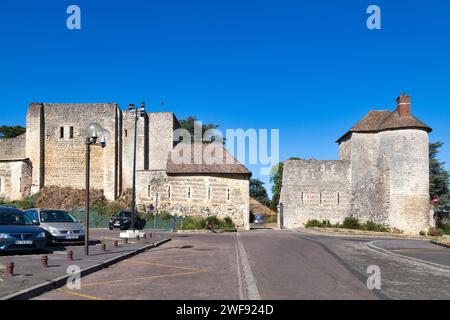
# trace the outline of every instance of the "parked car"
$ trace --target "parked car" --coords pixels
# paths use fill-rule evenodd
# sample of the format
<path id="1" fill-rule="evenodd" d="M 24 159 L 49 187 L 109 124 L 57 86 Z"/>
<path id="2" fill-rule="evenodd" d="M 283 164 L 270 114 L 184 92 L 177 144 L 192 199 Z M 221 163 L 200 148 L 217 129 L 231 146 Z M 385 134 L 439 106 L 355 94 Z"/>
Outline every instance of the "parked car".
<path id="1" fill-rule="evenodd" d="M 0 206 L 0 252 L 28 250 L 36 251 L 45 249 L 47 243 L 45 231 L 41 228 L 33 224 L 32 220 L 22 211 L 15 208 Z"/>
<path id="2" fill-rule="evenodd" d="M 254 214 L 255 218 L 253 222 L 253 223 L 258 224 L 264 224 L 265 218 L 265 214 Z"/>
<path id="3" fill-rule="evenodd" d="M 109 221 L 109 229 L 112 230 L 115 228 L 118 228 L 122 230 L 127 230 L 131 228 L 132 215 L 132 211 L 126 210 L 122 210 L 112 215 L 111 219 Z M 137 213 L 135 217 L 135 223 L 134 225 L 136 229 L 139 229 L 141 224 L 141 220 L 139 214 Z"/>
<path id="4" fill-rule="evenodd" d="M 83 242 L 85 239 L 85 229 L 83 225 L 72 216 L 69 212 L 61 210 L 39 209 L 36 208 L 25 211 L 34 223 L 44 229 L 46 232 L 48 240 L 52 243 L 59 242 Z"/>

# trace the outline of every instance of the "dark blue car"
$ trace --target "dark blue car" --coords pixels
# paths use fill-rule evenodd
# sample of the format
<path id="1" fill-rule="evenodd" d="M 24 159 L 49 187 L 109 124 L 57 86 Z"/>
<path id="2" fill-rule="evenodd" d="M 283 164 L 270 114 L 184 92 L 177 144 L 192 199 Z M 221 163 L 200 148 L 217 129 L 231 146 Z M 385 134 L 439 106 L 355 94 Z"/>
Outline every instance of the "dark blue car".
<path id="1" fill-rule="evenodd" d="M 11 251 L 16 251 L 29 250 L 36 251 L 45 249 L 47 241 L 45 232 L 42 228 L 35 226 L 31 220 L 23 211 L 13 208 L 4 206 L 0 206 L 0 252 Z"/>

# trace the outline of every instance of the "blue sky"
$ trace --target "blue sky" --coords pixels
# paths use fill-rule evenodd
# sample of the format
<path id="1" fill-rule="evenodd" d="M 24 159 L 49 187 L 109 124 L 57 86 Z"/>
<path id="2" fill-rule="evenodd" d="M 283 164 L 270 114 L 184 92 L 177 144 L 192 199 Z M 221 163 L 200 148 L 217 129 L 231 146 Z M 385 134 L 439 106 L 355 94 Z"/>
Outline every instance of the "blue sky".
<path id="1" fill-rule="evenodd" d="M 145 100 L 149 109 L 174 111 L 179 118 L 194 115 L 205 122 L 215 122 L 225 128 L 280 128 L 280 159 L 295 156 L 322 159 L 337 159 L 336 139 L 371 109 L 394 109 L 396 98 L 402 90 L 412 95 L 412 112 L 434 130 L 429 139 L 447 143 L 442 149 L 441 158 L 450 164 L 450 91 L 450 2 L 443 0 L 416 1 L 344 0 L 338 1 L 260 0 L 256 1 L 172 0 L 79 0 L 39 1 L 3 0 L 0 5 L 0 125 L 25 124 L 26 107 L 31 101 L 54 102 L 118 102 L 122 107 Z M 72 4 L 80 5 L 82 13 L 82 31 L 69 31 L 66 27 L 66 8 Z M 372 4 L 380 5 L 382 12 L 382 30 L 367 30 L 366 25 L 366 8 Z M 159 103 L 163 98 L 166 102 L 163 108 Z M 249 166 L 258 175 L 256 166 Z"/>

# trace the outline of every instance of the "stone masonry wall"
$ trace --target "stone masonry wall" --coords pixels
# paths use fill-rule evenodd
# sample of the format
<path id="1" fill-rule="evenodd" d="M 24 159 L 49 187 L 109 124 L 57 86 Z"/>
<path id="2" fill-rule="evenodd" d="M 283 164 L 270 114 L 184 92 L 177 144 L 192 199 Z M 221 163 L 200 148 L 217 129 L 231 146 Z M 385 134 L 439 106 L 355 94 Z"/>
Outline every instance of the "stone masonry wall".
<path id="1" fill-rule="evenodd" d="M 428 229 L 430 222 L 429 211 L 430 211 L 429 188 L 429 140 L 427 131 L 419 130 L 409 129 L 407 130 L 387 131 L 379 133 L 380 137 L 380 167 L 385 171 L 389 169 L 390 175 L 390 187 L 389 216 L 386 222 L 391 226 L 409 233 L 417 233 Z"/>
<path id="2" fill-rule="evenodd" d="M 145 171 L 139 173 L 137 194 L 139 195 L 138 203 L 142 205 L 157 204 L 159 210 L 165 210 L 172 214 L 187 216 L 198 215 L 206 216 L 215 215 L 221 218 L 230 217 L 238 228 L 243 229 L 249 229 L 249 181 L 238 176 L 230 175 L 174 175 L 168 176 L 162 171 Z"/>
<path id="3" fill-rule="evenodd" d="M 86 135 L 85 130 L 90 123 L 97 122 L 104 128 L 110 131 L 112 136 L 105 149 L 98 146 L 91 146 L 91 188 L 103 190 L 107 199 L 114 200 L 118 192 L 117 165 L 118 167 L 117 137 L 118 107 L 114 104 L 44 104 L 42 112 L 37 112 L 34 105 L 30 106 L 27 127 L 27 151 L 33 162 L 33 184 L 40 183 L 35 176 L 39 176 L 39 165 L 43 166 L 43 173 L 44 185 L 49 186 L 69 187 L 82 189 L 85 185 L 85 160 L 86 148 L 84 143 Z M 44 145 L 39 145 L 40 134 L 36 132 L 41 130 L 44 125 Z M 43 162 L 40 154 L 44 152 Z"/>
<path id="4" fill-rule="evenodd" d="M 327 161 L 305 160 L 288 160 L 284 164 L 282 187 L 280 199 L 284 206 L 284 226 L 288 228 L 302 227 L 309 219 L 316 219 L 320 221 L 326 219 L 333 223 L 341 222 L 348 215 L 351 197 L 350 192 L 350 161 Z"/>
<path id="5" fill-rule="evenodd" d="M 13 200 L 18 200 L 29 195 L 31 190 L 31 178 L 32 170 L 31 163 L 26 160 L 21 161 L 0 161 L 0 198 L 4 199 Z"/>
<path id="6" fill-rule="evenodd" d="M 352 200 L 350 212 L 351 216 L 355 217 L 364 222 L 370 220 L 380 224 L 387 224 L 389 213 L 390 196 L 389 189 L 389 180 L 390 172 L 388 167 L 383 170 L 380 166 L 380 135 L 375 133 L 353 133 L 351 140 L 351 162 Z"/>
<path id="7" fill-rule="evenodd" d="M 26 135 L 24 134 L 15 138 L 5 139 L 0 139 L 0 160 L 15 159 L 26 159 Z"/>

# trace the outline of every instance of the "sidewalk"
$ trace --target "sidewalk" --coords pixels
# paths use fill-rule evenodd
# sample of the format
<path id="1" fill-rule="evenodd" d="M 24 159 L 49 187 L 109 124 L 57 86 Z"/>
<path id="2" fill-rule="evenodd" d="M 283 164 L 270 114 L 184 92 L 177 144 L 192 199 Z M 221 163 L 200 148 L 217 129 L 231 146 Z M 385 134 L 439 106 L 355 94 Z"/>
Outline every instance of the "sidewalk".
<path id="1" fill-rule="evenodd" d="M 151 230 L 144 230 L 148 235 L 147 239 L 135 240 L 131 240 L 126 244 L 123 239 L 119 239 L 119 232 L 100 229 L 93 229 L 91 232 L 91 241 L 98 243 L 90 245 L 90 253 L 89 257 L 84 256 L 84 245 L 51 247 L 51 252 L 39 254 L 7 255 L 0 256 L 0 299 L 10 298 L 20 292 L 23 294 L 15 298 L 21 299 L 30 297 L 39 292 L 44 292 L 54 288 L 65 284 L 68 273 L 66 269 L 70 266 L 75 266 L 79 267 L 83 276 L 102 269 L 136 254 L 152 248 L 169 240 L 168 233 L 153 233 L 151 238 L 150 236 Z M 15 264 L 13 277 L 5 273 L 5 265 L 11 262 Z M 48 256 L 48 267 L 41 267 L 41 256 Z M 73 251 L 73 261 L 68 261 L 67 254 L 68 249 Z M 106 244 L 106 253 L 102 249 L 102 243 Z M 119 246 L 114 248 L 114 240 L 118 241 Z"/>

